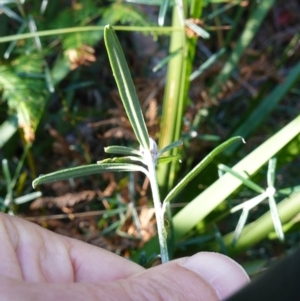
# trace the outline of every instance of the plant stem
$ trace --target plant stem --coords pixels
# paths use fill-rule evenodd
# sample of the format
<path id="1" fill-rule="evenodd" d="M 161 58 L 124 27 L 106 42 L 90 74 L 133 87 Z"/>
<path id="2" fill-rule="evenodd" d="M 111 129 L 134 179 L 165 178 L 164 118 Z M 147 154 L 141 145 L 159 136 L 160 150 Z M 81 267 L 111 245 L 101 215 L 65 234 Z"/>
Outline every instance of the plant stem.
<path id="1" fill-rule="evenodd" d="M 66 34 L 75 32 L 98 31 L 103 31 L 105 26 L 82 26 L 80 27 L 74 27 L 58 29 L 39 31 L 32 33 L 15 34 L 10 36 L 0 37 L 0 43 L 18 40 L 22 39 L 26 39 L 33 38 L 37 36 L 41 37 L 44 36 L 48 36 Z M 175 31 L 181 31 L 183 28 L 173 26 L 169 27 L 165 26 L 166 27 L 154 26 L 149 27 L 141 26 L 114 26 L 115 31 L 127 31 L 150 32 L 155 32 L 159 34 L 168 34 Z"/>
<path id="2" fill-rule="evenodd" d="M 164 212 L 162 206 L 157 182 L 155 166 L 155 161 L 152 156 L 151 152 L 147 150 L 147 151 L 144 152 L 144 156 L 145 160 L 147 163 L 148 171 L 148 175 L 152 192 L 154 206 L 157 225 L 158 236 L 159 240 L 160 250 L 162 263 L 165 263 L 169 261 L 168 249 L 167 245 L 166 232 L 164 224 Z"/>

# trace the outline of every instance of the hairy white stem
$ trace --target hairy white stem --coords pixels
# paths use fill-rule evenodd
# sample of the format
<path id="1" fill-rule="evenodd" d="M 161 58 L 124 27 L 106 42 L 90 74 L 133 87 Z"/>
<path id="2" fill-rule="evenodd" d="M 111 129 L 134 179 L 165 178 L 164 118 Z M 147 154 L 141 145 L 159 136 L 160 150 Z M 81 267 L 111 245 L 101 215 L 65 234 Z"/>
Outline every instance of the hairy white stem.
<path id="1" fill-rule="evenodd" d="M 162 206 L 157 182 L 155 166 L 156 166 L 157 154 L 157 146 L 154 140 L 150 138 L 150 150 L 140 150 L 143 154 L 144 162 L 148 168 L 148 175 L 151 187 L 155 211 L 157 226 L 158 235 L 160 248 L 161 256 L 162 263 L 165 263 L 169 261 L 168 250 L 167 246 L 166 231 L 164 224 L 164 212 Z"/>

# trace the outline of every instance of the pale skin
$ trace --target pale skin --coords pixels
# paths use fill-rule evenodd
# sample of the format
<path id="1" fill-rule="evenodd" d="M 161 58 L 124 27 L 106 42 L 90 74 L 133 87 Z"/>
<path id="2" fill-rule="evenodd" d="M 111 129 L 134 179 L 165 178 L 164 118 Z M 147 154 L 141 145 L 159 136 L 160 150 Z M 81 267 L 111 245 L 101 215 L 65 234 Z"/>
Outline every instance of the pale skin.
<path id="1" fill-rule="evenodd" d="M 189 300 L 208 301 L 223 300 L 248 282 L 248 277 L 242 268 L 236 263 L 227 257 L 219 254 L 205 252 L 199 253 L 189 258 L 181 258 L 147 270 L 140 266 L 128 260 L 100 248 L 53 233 L 27 221 L 0 213 L 0 291 L 1 300 L 41 300 L 45 301 L 58 300 L 72 301 L 81 300 L 91 301 L 96 300 Z"/>

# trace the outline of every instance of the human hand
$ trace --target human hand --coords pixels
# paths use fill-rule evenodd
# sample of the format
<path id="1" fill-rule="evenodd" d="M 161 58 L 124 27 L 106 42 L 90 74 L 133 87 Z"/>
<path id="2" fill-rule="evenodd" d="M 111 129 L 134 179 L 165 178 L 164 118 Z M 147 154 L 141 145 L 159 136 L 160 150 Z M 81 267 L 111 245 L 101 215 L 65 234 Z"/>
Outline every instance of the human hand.
<path id="1" fill-rule="evenodd" d="M 147 270 L 140 266 L 128 260 L 100 248 L 66 237 L 56 234 L 27 221 L 0 213 L 0 293 L 0 300 L 41 300 L 45 301 L 56 300 L 72 301 L 81 300 L 190 300 L 206 301 L 223 300 L 248 282 L 248 277 L 242 268 L 232 260 L 225 256 L 218 254 L 205 252 L 199 253 L 189 258 L 181 258 Z"/>

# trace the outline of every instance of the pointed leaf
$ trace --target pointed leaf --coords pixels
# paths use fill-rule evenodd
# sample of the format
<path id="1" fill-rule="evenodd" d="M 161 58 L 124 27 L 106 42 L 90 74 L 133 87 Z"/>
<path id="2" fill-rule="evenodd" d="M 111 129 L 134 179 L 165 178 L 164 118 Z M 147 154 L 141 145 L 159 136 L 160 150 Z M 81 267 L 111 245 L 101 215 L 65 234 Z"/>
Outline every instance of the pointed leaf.
<path id="1" fill-rule="evenodd" d="M 213 225 L 214 231 L 214 237 L 216 240 L 218 244 L 222 254 L 226 255 L 227 253 L 228 255 L 228 252 L 223 240 L 223 238 L 219 229 L 216 224 Z"/>
<path id="2" fill-rule="evenodd" d="M 168 163 L 174 160 L 179 160 L 181 156 L 179 155 L 169 155 L 171 156 L 167 156 L 159 157 L 157 161 L 159 161 L 156 163 L 161 164 Z"/>
<path id="3" fill-rule="evenodd" d="M 292 187 L 291 187 L 278 190 L 278 192 L 277 190 L 278 194 L 289 195 L 295 192 L 300 192 L 300 185 Z"/>
<path id="4" fill-rule="evenodd" d="M 230 210 L 230 213 L 233 213 L 241 209 L 246 210 L 250 210 L 256 206 L 268 197 L 268 194 L 265 190 L 265 192 L 260 194 L 257 196 L 234 207 Z"/>
<path id="5" fill-rule="evenodd" d="M 164 153 L 176 147 L 178 147 L 182 145 L 183 144 L 182 140 L 177 140 L 179 141 L 176 141 L 168 145 L 158 152 L 158 156 L 159 156 Z"/>
<path id="6" fill-rule="evenodd" d="M 116 34 L 112 27 L 108 25 L 104 29 L 104 38 L 111 66 L 113 71 L 120 95 L 128 117 L 137 138 L 141 146 L 145 149 L 149 149 L 150 145 L 148 132 L 145 123 L 142 112 L 137 95 L 131 76 L 124 54 Z"/>
<path id="7" fill-rule="evenodd" d="M 1 12 L 7 15 L 8 17 L 13 19 L 21 23 L 25 22 L 23 21 L 25 20 L 21 18 L 21 17 L 8 7 L 6 5 L 2 5 L 2 2 L 0 5 Z"/>
<path id="8" fill-rule="evenodd" d="M 97 162 L 97 164 L 102 164 L 113 163 L 131 163 L 135 164 L 135 162 L 138 162 L 143 163 L 143 158 L 134 156 L 125 156 L 127 157 L 122 157 L 108 158 Z"/>
<path id="9" fill-rule="evenodd" d="M 275 201 L 274 197 L 270 195 L 269 198 L 269 203 L 270 211 L 275 230 L 278 237 L 280 241 L 284 241 L 284 235 L 281 222 L 278 211 L 276 202 Z"/>
<path id="10" fill-rule="evenodd" d="M 216 53 L 212 55 L 197 69 L 190 75 L 189 80 L 191 81 L 195 79 L 199 76 L 206 70 L 210 67 L 225 53 L 226 49 L 223 47 Z"/>
<path id="11" fill-rule="evenodd" d="M 9 58 L 11 53 L 15 47 L 18 41 L 16 40 L 15 40 L 11 42 L 6 50 L 4 54 L 4 58 L 7 59 Z M 17 35 L 23 33 L 25 29 L 27 26 L 27 22 L 23 22 L 20 26 L 17 32 Z"/>
<path id="12" fill-rule="evenodd" d="M 198 35 L 202 37 L 203 39 L 207 39 L 210 38 L 210 34 L 202 28 L 196 24 L 189 20 L 185 20 L 185 24 Z"/>
<path id="13" fill-rule="evenodd" d="M 37 192 L 30 193 L 28 194 L 14 199 L 14 203 L 18 205 L 23 204 L 27 202 L 31 201 L 42 196 L 42 193 L 39 191 L 35 191 Z"/>
<path id="14" fill-rule="evenodd" d="M 238 173 L 233 170 L 229 167 L 223 164 L 219 164 L 218 167 L 221 170 L 225 172 L 227 172 L 231 174 L 243 182 L 244 185 L 255 191 L 259 193 L 263 193 L 264 191 L 264 189 L 249 179 L 247 179 Z"/>
<path id="15" fill-rule="evenodd" d="M 140 151 L 137 150 L 129 147 L 121 146 L 107 146 L 109 147 L 105 147 L 104 150 L 106 153 L 115 154 L 130 155 L 134 155 L 141 156 L 141 155 Z"/>
<path id="16" fill-rule="evenodd" d="M 232 244 L 234 246 L 238 240 L 245 225 L 248 217 L 249 211 L 247 210 L 243 210 L 241 215 L 239 221 L 235 230 L 233 239 Z"/>
<path id="17" fill-rule="evenodd" d="M 198 165 L 193 168 L 193 170 L 186 175 L 169 193 L 166 197 L 164 201 L 164 203 L 169 201 L 177 195 L 185 186 L 203 170 L 214 158 L 216 156 L 233 143 L 244 138 L 238 136 L 230 139 L 229 139 L 217 147 L 202 160 Z"/>
<path id="18" fill-rule="evenodd" d="M 72 178 L 85 176 L 93 174 L 101 173 L 106 172 L 111 172 L 134 171 L 139 171 L 147 173 L 146 169 L 141 166 L 133 164 L 123 163 L 105 163 L 101 164 L 93 164 L 82 166 L 66 169 L 40 176 L 32 182 L 33 189 L 40 184 L 47 183 L 60 180 L 64 180 Z"/>
<path id="19" fill-rule="evenodd" d="M 178 50 L 172 52 L 166 57 L 160 61 L 153 67 L 152 71 L 155 72 L 156 72 L 167 64 L 170 60 L 184 50 L 182 49 L 184 48 L 181 48 L 177 49 Z"/>
<path id="20" fill-rule="evenodd" d="M 165 18 L 169 4 L 170 0 L 162 0 L 162 2 L 160 6 L 158 21 L 159 26 L 163 26 L 164 24 Z"/>
<path id="21" fill-rule="evenodd" d="M 277 159 L 275 158 L 271 158 L 269 161 L 268 165 L 267 180 L 268 187 L 274 187 L 275 181 L 275 172 Z"/>

